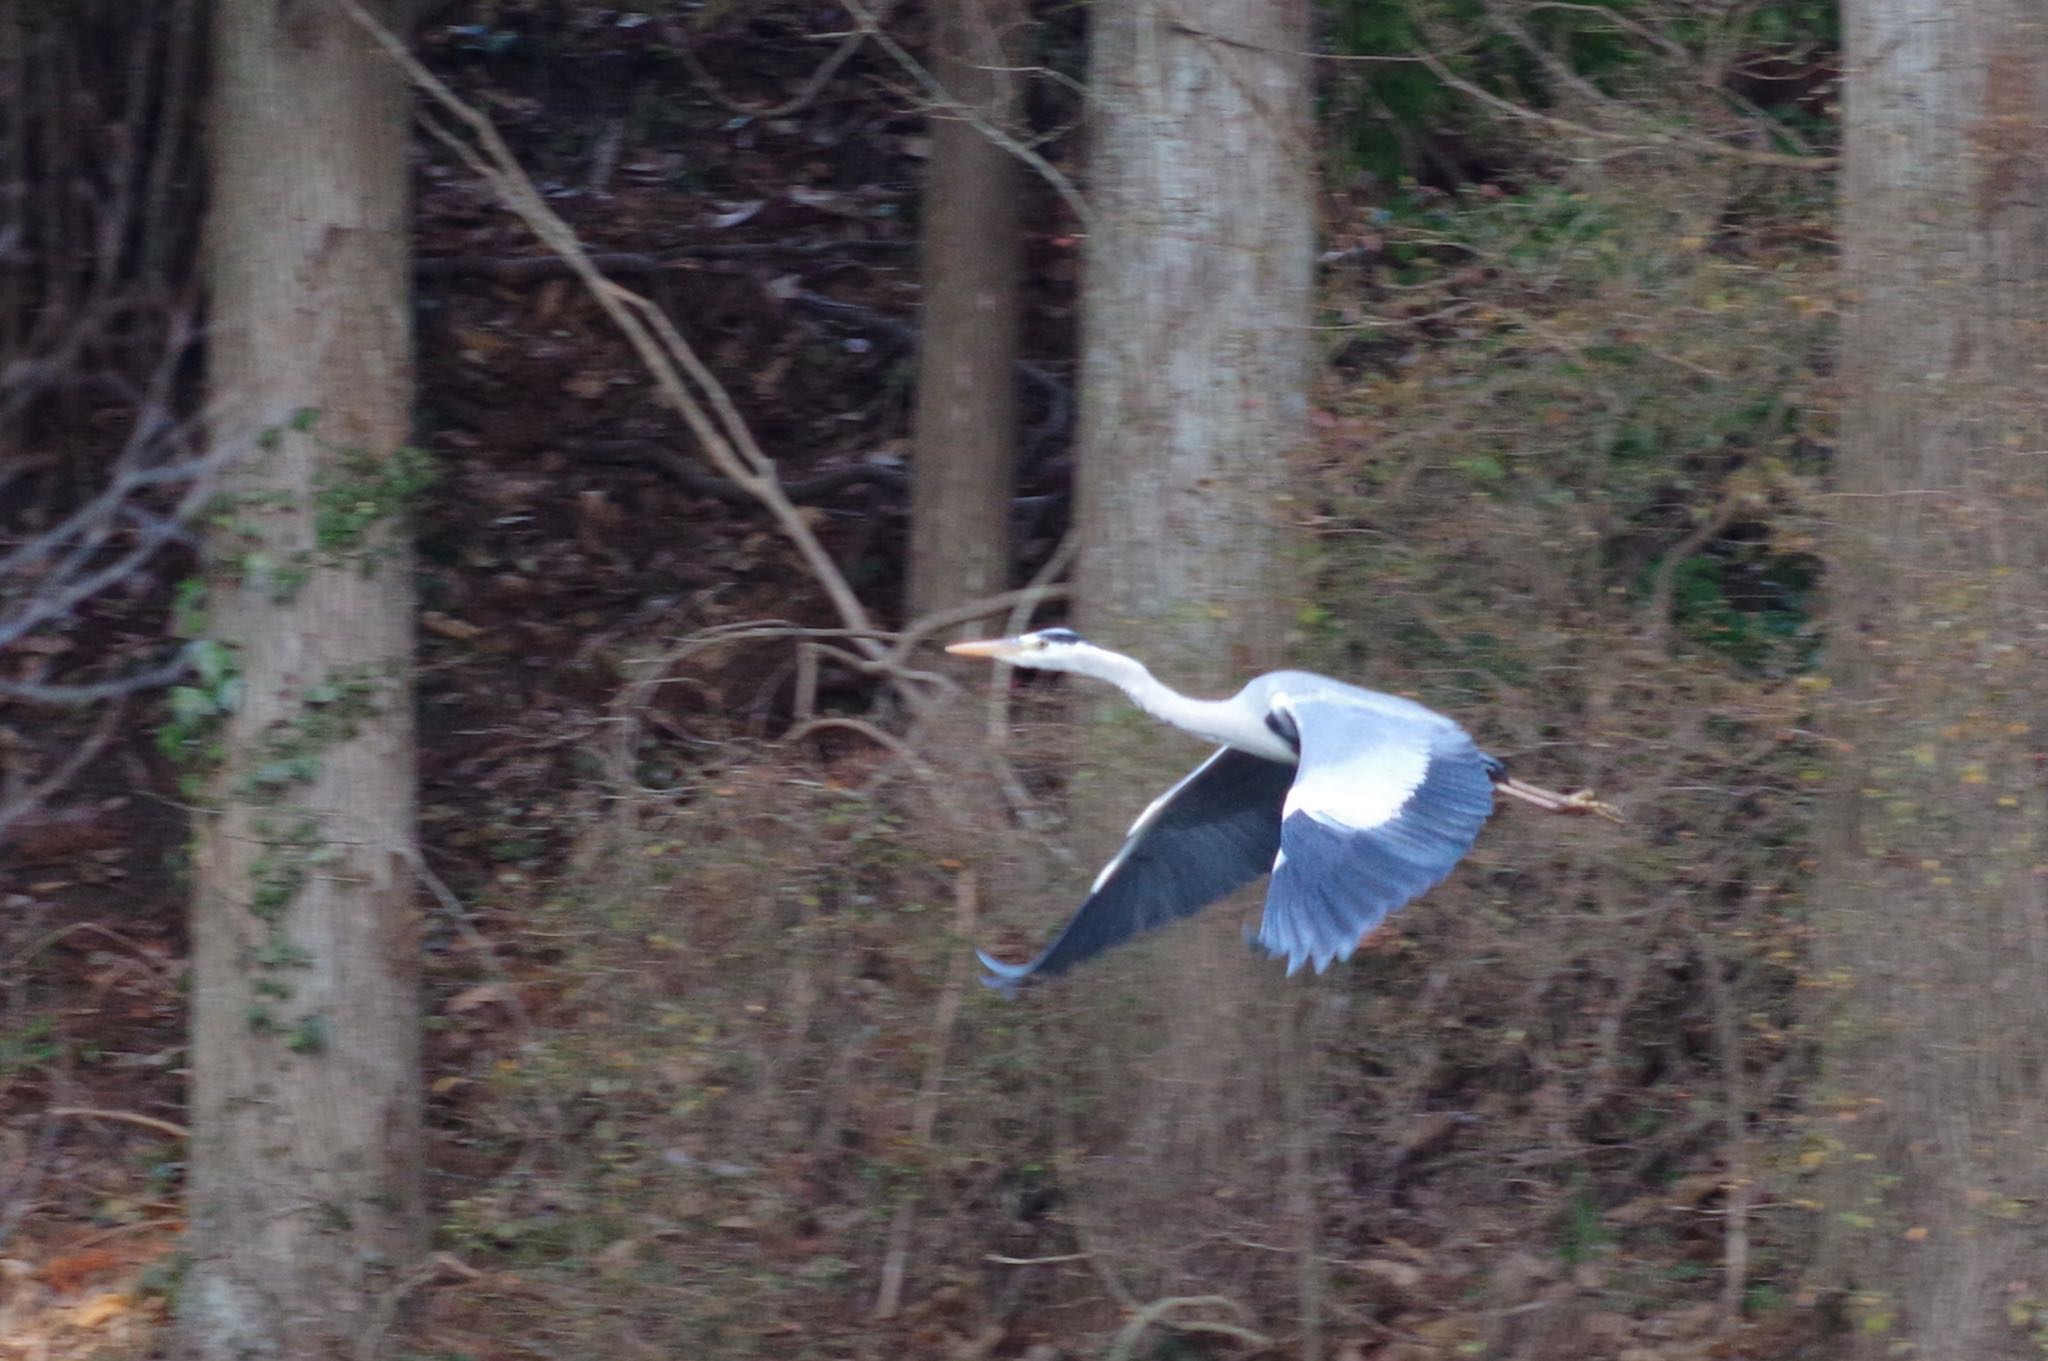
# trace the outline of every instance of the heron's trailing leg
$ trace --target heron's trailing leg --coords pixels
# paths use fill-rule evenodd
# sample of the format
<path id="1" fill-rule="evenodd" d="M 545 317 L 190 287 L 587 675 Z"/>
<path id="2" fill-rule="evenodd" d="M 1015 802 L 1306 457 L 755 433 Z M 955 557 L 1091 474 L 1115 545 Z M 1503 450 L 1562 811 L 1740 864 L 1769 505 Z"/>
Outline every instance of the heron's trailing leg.
<path id="1" fill-rule="evenodd" d="M 1625 821 L 1614 806 L 1597 799 L 1590 790 L 1579 790 L 1565 795 L 1510 777 L 1496 777 L 1495 786 L 1498 791 L 1550 812 L 1573 814 L 1592 814 L 1617 823 Z"/>

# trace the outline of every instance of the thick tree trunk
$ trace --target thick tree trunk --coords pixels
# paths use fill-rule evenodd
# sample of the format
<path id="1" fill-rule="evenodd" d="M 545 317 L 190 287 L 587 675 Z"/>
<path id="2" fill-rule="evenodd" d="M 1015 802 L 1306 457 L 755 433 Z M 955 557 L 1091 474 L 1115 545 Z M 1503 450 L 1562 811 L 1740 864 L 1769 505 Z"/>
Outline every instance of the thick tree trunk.
<path id="1" fill-rule="evenodd" d="M 1914 1355 L 1960 1361 L 2036 1354 L 2048 1331 L 2041 1267 L 2048 1244 L 2048 813 L 2039 755 L 2048 723 L 2048 255 L 2048 23 L 2030 0 L 1860 0 L 1848 6 L 1849 73 L 1843 231 L 1845 283 L 1851 300 L 1843 335 L 1843 424 L 1831 668 L 1848 773 L 1836 794 L 1819 887 L 1824 958 L 1843 1003 L 1829 1032 L 1827 1151 L 1836 1170 L 1828 1198 L 1833 1267 L 1878 1354 L 1909 1340 Z"/>
<path id="2" fill-rule="evenodd" d="M 1079 502 L 1082 548 L 1079 582 L 1084 620 L 1111 647 L 1120 643 L 1195 669 L 1181 679 L 1221 681 L 1275 655 L 1284 619 L 1277 613 L 1279 541 L 1273 498 L 1283 479 L 1282 459 L 1305 435 L 1313 242 L 1313 168 L 1308 116 L 1306 5 L 1295 0 L 1212 0 L 1167 11 L 1141 0 L 1104 0 L 1092 10 L 1091 62 L 1096 113 L 1090 175 L 1095 216 L 1087 250 Z"/>
<path id="3" fill-rule="evenodd" d="M 195 889 L 189 1276 L 181 1293 L 181 1350 L 197 1358 L 358 1356 L 395 1282 L 422 1247 L 417 956 L 411 865 L 414 826 L 410 563 L 402 512 L 416 469 L 405 449 L 411 393 L 405 91 L 399 73 L 334 6 L 299 0 L 216 0 L 212 215 L 207 250 L 213 304 L 209 379 L 217 440 L 243 448 L 213 527 L 209 584 L 213 635 L 231 649 L 242 685 L 201 827 Z"/>
<path id="4" fill-rule="evenodd" d="M 1287 455 L 1305 437 L 1314 231 L 1305 2 L 1201 0 L 1164 9 L 1145 0 L 1101 0 L 1091 9 L 1092 207 L 1084 292 L 1078 576 L 1080 629 L 1098 643 L 1141 655 L 1170 683 L 1214 695 L 1277 663 L 1289 611 L 1277 504 Z M 1288 1028 L 1279 970 L 1251 957 L 1237 936 L 1241 912 L 1221 907 L 1097 973 L 1097 990 L 1144 995 L 1159 1006 L 1165 1034 L 1151 1037 L 1124 1012 L 1100 1026 L 1101 1080 L 1112 1104 L 1125 1103 L 1121 1141 L 1087 1168 L 1099 1239 L 1150 1284 L 1172 1294 L 1185 1250 L 1214 1229 L 1211 1211 L 1234 1216 L 1242 1238 L 1286 1229 L 1281 1155 L 1286 1146 L 1273 1052 Z M 1120 697 L 1102 696 L 1073 785 L 1076 824 L 1102 856 L 1147 800 L 1205 756 L 1203 747 L 1134 715 Z"/>
<path id="5" fill-rule="evenodd" d="M 1007 129 L 1017 103 L 1011 66 L 1024 20 L 1018 0 L 943 0 L 936 6 L 939 80 L 967 112 L 937 111 L 931 121 L 931 153 L 923 206 L 923 301 L 913 464 L 910 613 L 920 615 L 1000 591 L 1007 585 L 1010 507 L 1014 477 L 1016 408 L 1013 368 L 1017 353 L 1019 266 L 1018 163 L 973 121 Z"/>

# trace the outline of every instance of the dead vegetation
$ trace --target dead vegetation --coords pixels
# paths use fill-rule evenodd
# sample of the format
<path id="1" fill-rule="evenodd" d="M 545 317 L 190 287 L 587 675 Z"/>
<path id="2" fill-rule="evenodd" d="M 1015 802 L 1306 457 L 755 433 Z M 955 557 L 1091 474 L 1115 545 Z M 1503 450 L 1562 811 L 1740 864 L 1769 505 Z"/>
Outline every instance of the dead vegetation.
<path id="1" fill-rule="evenodd" d="M 1273 1010 L 1301 1081 L 1274 1083 L 1301 1144 L 1244 1151 L 1243 1176 L 1284 1176 L 1300 1194 L 1280 1223 L 1238 1213 L 1220 1184 L 1178 1259 L 1187 1288 L 1139 1298 L 1094 1241 L 1085 1180 L 1101 1065 L 1060 989 L 1011 1005 L 973 985 L 968 944 L 1040 933 L 1090 871 L 1058 861 L 1041 833 L 1060 805 L 1058 696 L 1024 695 L 1009 789 L 1036 817 L 963 835 L 864 671 L 770 635 L 689 651 L 677 639 L 766 619 L 863 630 L 762 527 L 659 471 L 565 455 L 564 407 L 588 437 L 674 438 L 655 416 L 609 404 L 641 380 L 590 304 L 550 280 L 471 277 L 436 288 L 426 406 L 496 416 L 434 427 L 445 475 L 427 511 L 427 832 L 434 897 L 430 1083 L 440 1255 L 408 1288 L 412 1355 L 1205 1356 L 1678 1358 L 1795 1355 L 1815 1326 L 1799 1277 L 1808 1155 L 1799 1097 L 1812 1059 L 1802 878 L 1815 752 L 1807 733 L 1830 272 L 1811 173 L 1668 146 L 1495 191 L 1340 194 L 1327 285 L 1329 367 L 1293 494 L 1306 589 L 1292 608 L 1302 661 L 1454 711 L 1531 779 L 1596 787 L 1628 808 L 1625 829 L 1503 815 L 1453 881 L 1407 912 L 1348 970 L 1289 984 Z M 39 843 L 9 916 L 0 1103 L 29 1114 L 0 1135 L 0 1338 L 139 1355 L 175 1274 L 178 886 L 115 800 L 175 784 L 141 735 L 86 771 L 60 809 L 89 839 Z M 846 302 L 885 315 L 904 302 L 896 218 L 913 162 L 857 56 L 851 94 L 806 90 L 882 169 L 864 183 L 768 192 L 735 229 L 768 251 L 685 271 L 652 291 L 697 326 L 753 437 L 829 468 L 900 440 L 899 353 L 772 307 L 762 286 L 791 268 L 828 275 Z M 617 110 L 581 122 L 533 97 L 518 133 L 528 154 L 553 127 L 598 129 L 574 163 L 594 169 L 614 127 L 618 194 L 579 226 L 610 247 L 656 249 L 662 222 L 730 218 L 777 176 L 816 181 L 788 130 L 743 154 L 698 116 L 674 143 L 724 157 L 720 190 L 669 183 L 684 155 Z M 872 482 L 822 512 L 787 510 L 870 601 L 893 579 L 901 513 Z M 427 248 L 525 254 L 448 162 L 429 170 Z M 1056 276 L 1039 297 L 1041 337 L 1061 332 Z M 1068 985 L 1115 994 L 1116 963 Z M 789 740 L 799 712 L 843 724 Z M 758 35 L 704 34 L 759 53 Z"/>

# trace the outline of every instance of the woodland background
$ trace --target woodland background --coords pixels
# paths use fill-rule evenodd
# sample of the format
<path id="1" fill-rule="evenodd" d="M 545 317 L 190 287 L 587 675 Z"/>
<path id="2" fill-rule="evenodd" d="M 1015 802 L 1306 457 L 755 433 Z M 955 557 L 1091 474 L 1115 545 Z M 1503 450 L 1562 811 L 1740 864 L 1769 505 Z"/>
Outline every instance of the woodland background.
<path id="1" fill-rule="evenodd" d="M 401 513 L 416 561 L 418 854 L 397 878 L 423 916 L 424 1210 L 430 1247 L 388 1269 L 353 1316 L 363 1356 L 1835 1358 L 2026 1355 L 2048 1338 L 2036 1178 L 1974 1133 L 1945 1174 L 1914 1162 L 1949 1145 L 1880 1109 L 1955 1112 L 1976 1100 L 1919 1080 L 1896 1028 L 1913 1006 L 2015 1037 L 1987 1121 L 2037 1154 L 2039 934 L 1941 925 L 1973 826 L 2039 802 L 2029 549 L 1949 565 L 1939 621 L 1876 560 L 1841 546 L 1857 500 L 1950 484 L 1932 454 L 1891 481 L 1843 471 L 1842 28 L 1835 6 L 1806 0 L 1326 0 L 1308 20 L 1314 135 L 1313 381 L 1275 492 L 1283 584 L 1262 599 L 1270 652 L 1227 651 L 1174 672 L 1178 643 L 1134 634 L 1099 641 L 1158 658 L 1169 680 L 1286 662 L 1412 695 L 1457 716 L 1521 775 L 1609 797 L 1626 827 L 1502 814 L 1464 866 L 1348 965 L 1314 980 L 1249 974 L 1254 1002 L 1166 959 L 1233 950 L 1242 904 L 1016 1003 L 974 986 L 970 945 L 1016 954 L 1062 918 L 1139 796 L 1089 793 L 1090 759 L 1118 723 L 1063 689 L 859 651 L 814 560 L 702 456 L 572 270 L 534 238 L 460 152 L 457 118 L 413 132 L 411 312 L 418 346 L 410 453 L 316 498 L 324 533 L 350 548 Z M 187 1286 L 189 903 L 212 744 L 241 701 L 242 675 L 209 638 L 202 548 L 237 534 L 207 445 L 199 243 L 207 206 L 208 5 L 0 0 L 0 1356 L 146 1356 L 168 1349 Z M 449 0 L 413 29 L 416 56 L 454 98 L 485 114 L 604 272 L 656 302 L 730 394 L 731 415 L 773 459 L 793 517 L 884 628 L 952 601 L 909 602 L 920 304 L 947 276 L 919 271 L 935 141 L 965 126 L 931 104 L 940 9 Z M 1012 54 L 1009 172 L 1020 318 L 1008 562 L 965 595 L 1047 587 L 983 623 L 1062 619 L 1072 561 L 1088 187 L 1086 6 L 1032 5 Z M 1995 198 L 2041 177 L 2041 63 L 1990 80 L 2015 108 L 1958 134 L 1985 208 L 1974 226 L 1878 202 L 1882 219 L 1993 240 Z M 1876 788 L 1917 778 L 1887 890 L 1854 877 L 1833 814 Z M 1874 530 L 1881 545 L 2014 542 L 2000 515 L 2038 515 L 2030 462 L 1944 526 Z M 1898 920 L 1875 929 L 1943 977 L 1860 955 L 1829 926 L 1881 897 Z M 1959 1290 L 1971 1331 L 1900 1282 L 2000 1241 Z M 1935 697 L 1860 733 L 1843 695 L 1923 682 Z M 1914 652 L 1831 652 L 1823 585 L 1860 598 L 1859 637 Z M 308 781 L 306 747 L 266 747 L 256 787 Z M 329 1040 L 252 1014 L 244 1028 L 302 1060 Z M 1946 308 L 1940 281 L 1874 324 L 1897 335 Z M 1986 891 L 2039 894 L 2031 839 Z M 928 667 L 946 694 L 913 714 L 892 671 Z M 1843 1029 L 1861 969 L 1904 983 Z M 295 568 L 237 558 L 289 604 Z M 1130 1097 L 1203 1071 L 1170 1110 Z M 1991 956 L 2019 972 L 1972 1001 Z"/>

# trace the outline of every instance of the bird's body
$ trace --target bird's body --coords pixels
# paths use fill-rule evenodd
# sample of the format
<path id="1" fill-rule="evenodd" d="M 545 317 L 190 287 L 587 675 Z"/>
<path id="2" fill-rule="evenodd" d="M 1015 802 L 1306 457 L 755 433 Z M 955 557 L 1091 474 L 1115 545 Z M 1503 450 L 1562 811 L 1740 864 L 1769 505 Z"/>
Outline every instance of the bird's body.
<path id="1" fill-rule="evenodd" d="M 1016 966 L 980 956 L 1000 988 L 1059 972 L 1133 936 L 1187 916 L 1265 874 L 1272 874 L 1264 915 L 1252 942 L 1297 970 L 1351 957 L 1360 940 L 1394 910 L 1439 883 L 1468 851 L 1492 811 L 1495 788 L 1556 811 L 1613 812 L 1587 796 L 1562 796 L 1506 779 L 1500 762 L 1482 752 L 1457 722 L 1412 701 L 1298 670 L 1262 674 L 1229 699 L 1209 701 L 1179 695 L 1134 660 L 1087 643 L 1067 629 L 1049 629 L 1015 638 L 953 645 L 948 651 L 1045 669 L 1071 671 L 1110 681 L 1153 716 L 1218 745 L 1218 751 L 1146 808 L 1067 926 L 1035 960 Z"/>

